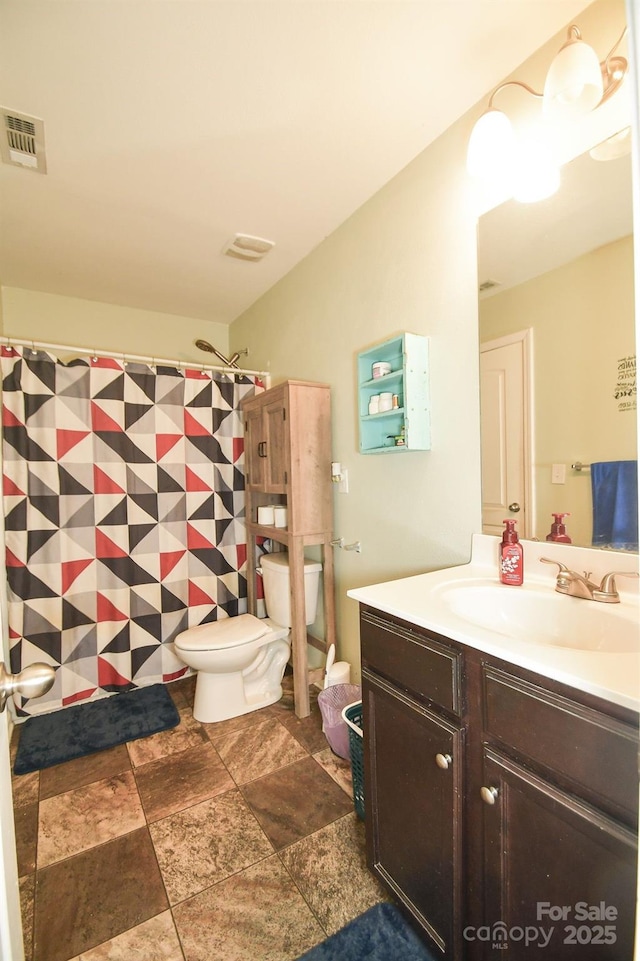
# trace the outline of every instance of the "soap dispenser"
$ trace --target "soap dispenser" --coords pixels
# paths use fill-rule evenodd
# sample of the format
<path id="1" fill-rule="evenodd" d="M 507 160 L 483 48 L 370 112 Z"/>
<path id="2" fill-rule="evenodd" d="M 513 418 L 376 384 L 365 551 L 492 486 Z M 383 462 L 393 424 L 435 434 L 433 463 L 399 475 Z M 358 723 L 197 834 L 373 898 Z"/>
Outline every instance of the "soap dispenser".
<path id="1" fill-rule="evenodd" d="M 501 583 L 508 585 L 520 586 L 523 582 L 523 549 L 516 530 L 516 521 L 512 519 L 503 520 L 505 526 L 500 547 L 499 571 Z"/>
<path id="2" fill-rule="evenodd" d="M 546 541 L 551 541 L 572 544 L 571 538 L 567 535 L 565 525 L 563 522 L 563 518 L 570 515 L 569 511 L 562 513 L 551 513 L 554 518 L 554 522 L 552 523 L 550 533 L 546 536 Z"/>

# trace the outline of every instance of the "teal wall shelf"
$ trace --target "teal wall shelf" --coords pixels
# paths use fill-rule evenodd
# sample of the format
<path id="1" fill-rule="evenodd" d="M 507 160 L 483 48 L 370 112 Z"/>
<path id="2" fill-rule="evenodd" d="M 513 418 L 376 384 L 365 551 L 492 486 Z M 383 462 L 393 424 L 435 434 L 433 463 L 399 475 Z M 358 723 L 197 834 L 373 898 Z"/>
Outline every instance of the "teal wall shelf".
<path id="1" fill-rule="evenodd" d="M 431 446 L 428 365 L 428 338 L 410 333 L 404 333 L 359 353 L 357 361 L 358 375 L 359 450 L 363 454 L 404 452 L 414 450 L 429 450 Z M 391 394 L 396 407 L 377 413 L 369 413 L 371 398 L 383 393 Z M 380 377 L 372 377 L 375 363 L 388 363 L 391 368 L 390 372 Z"/>

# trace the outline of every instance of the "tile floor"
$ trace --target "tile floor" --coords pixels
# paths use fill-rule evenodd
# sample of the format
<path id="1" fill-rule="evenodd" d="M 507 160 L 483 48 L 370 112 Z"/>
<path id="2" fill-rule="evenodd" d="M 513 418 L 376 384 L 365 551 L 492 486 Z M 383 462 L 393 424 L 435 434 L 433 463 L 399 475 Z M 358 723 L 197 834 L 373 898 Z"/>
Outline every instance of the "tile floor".
<path id="1" fill-rule="evenodd" d="M 364 864 L 364 828 L 353 812 L 350 766 L 332 753 L 321 730 L 321 716 L 314 695 L 309 719 L 295 717 L 290 683 L 280 703 L 237 719 L 211 724 L 197 723 L 192 716 L 194 678 L 185 679 L 169 686 L 182 720 L 175 729 L 13 780 L 26 961 L 291 961 L 386 896 Z"/>

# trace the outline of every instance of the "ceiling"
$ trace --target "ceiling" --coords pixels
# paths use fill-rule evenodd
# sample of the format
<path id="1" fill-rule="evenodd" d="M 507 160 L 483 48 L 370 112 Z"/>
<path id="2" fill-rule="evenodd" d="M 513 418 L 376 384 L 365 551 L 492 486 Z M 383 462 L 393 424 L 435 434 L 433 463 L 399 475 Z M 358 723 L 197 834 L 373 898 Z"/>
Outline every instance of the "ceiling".
<path id="1" fill-rule="evenodd" d="M 229 324 L 496 84 L 589 4 L 584 0 L 128 0 L 4 0 L 0 8 L 0 86 L 3 106 L 44 120 L 48 171 L 45 175 L 0 163 L 0 284 Z M 276 241 L 274 248 L 261 263 L 246 263 L 223 256 L 222 248 L 238 231 Z"/>

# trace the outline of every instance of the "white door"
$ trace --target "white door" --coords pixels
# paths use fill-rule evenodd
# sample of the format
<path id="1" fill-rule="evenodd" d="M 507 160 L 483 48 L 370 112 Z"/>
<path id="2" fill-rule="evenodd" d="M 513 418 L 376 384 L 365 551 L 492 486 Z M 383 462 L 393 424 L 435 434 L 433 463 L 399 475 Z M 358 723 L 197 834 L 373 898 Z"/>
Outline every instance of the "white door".
<path id="1" fill-rule="evenodd" d="M 481 345 L 480 359 L 482 498 L 482 531 L 488 534 L 500 534 L 504 529 L 503 520 L 509 517 L 516 520 L 521 537 L 531 537 L 534 522 L 531 497 L 530 416 L 529 389 L 529 349 L 530 331 L 524 331 Z"/>
<path id="2" fill-rule="evenodd" d="M 24 961 L 15 837 L 13 814 L 13 807 L 9 750 L 8 713 L 6 708 L 0 715 L 0 957 L 1 961 Z"/>

